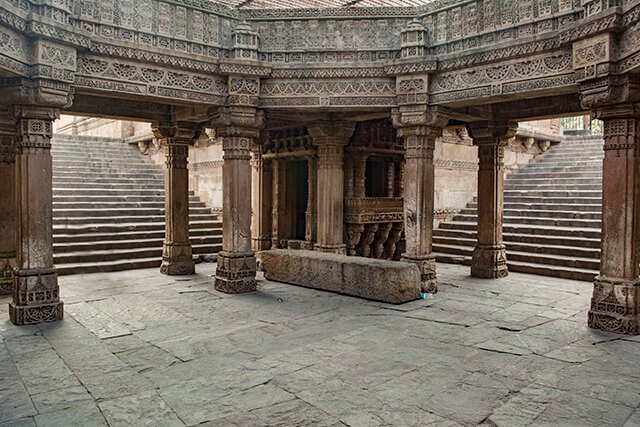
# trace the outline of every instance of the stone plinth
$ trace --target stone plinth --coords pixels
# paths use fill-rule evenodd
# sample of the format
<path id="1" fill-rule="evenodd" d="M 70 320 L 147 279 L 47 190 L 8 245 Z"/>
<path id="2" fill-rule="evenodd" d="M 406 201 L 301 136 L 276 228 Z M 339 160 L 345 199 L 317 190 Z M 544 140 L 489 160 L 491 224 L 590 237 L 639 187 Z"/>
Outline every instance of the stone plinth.
<path id="1" fill-rule="evenodd" d="M 411 263 L 390 261 L 357 257 L 303 250 L 271 250 L 260 253 L 261 265 L 267 279 L 374 300 L 397 304 L 419 299 L 421 290 L 421 275 L 417 266 Z"/>

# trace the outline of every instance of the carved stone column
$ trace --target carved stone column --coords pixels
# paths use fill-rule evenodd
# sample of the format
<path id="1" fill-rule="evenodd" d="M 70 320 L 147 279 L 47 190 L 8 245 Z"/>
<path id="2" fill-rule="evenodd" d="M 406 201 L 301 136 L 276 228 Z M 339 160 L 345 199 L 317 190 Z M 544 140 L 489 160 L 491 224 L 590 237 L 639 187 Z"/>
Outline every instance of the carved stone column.
<path id="1" fill-rule="evenodd" d="M 640 104 L 623 105 L 598 112 L 598 116 L 604 121 L 604 144 L 602 212 L 602 239 L 600 273 L 595 280 L 588 321 L 590 327 L 612 332 L 627 334 L 640 334 Z"/>
<path id="2" fill-rule="evenodd" d="M 344 146 L 348 144 L 350 138 L 355 128 L 355 124 L 348 122 L 320 122 L 308 126 L 308 131 L 312 138 L 313 144 L 317 146 L 318 165 L 317 170 L 317 216 L 318 220 L 316 250 L 342 254 L 346 254 L 346 247 L 344 240 L 343 212 L 344 208 L 344 183 L 343 160 Z"/>
<path id="3" fill-rule="evenodd" d="M 368 155 L 361 153 L 354 154 L 352 155 L 354 166 L 354 197 L 365 197 L 366 166 Z"/>
<path id="4" fill-rule="evenodd" d="M 251 249 L 251 156 L 250 151 L 263 123 L 262 115 L 256 113 L 254 108 L 222 108 L 213 119 L 217 135 L 222 136 L 224 153 L 223 176 L 223 250 L 218 254 L 215 286 L 216 290 L 228 293 L 240 293 L 254 291 L 256 287 L 256 261 L 254 253 Z"/>
<path id="5" fill-rule="evenodd" d="M 317 206 L 316 199 L 317 173 L 317 160 L 314 154 L 311 156 L 307 157 L 308 177 L 308 193 L 306 210 L 305 215 L 305 245 L 307 250 L 312 250 L 316 240 L 316 210 Z"/>
<path id="6" fill-rule="evenodd" d="M 387 197 L 395 197 L 395 177 L 396 173 L 395 168 L 395 161 L 393 161 L 389 163 L 387 174 Z"/>
<path id="7" fill-rule="evenodd" d="M 479 160 L 477 206 L 478 230 L 478 240 L 472 255 L 471 276 L 485 278 L 499 278 L 508 276 L 506 252 L 502 236 L 504 209 L 504 148 L 517 129 L 517 123 L 509 122 L 481 122 L 468 125 L 469 133 L 478 149 Z"/>
<path id="8" fill-rule="evenodd" d="M 404 138 L 405 146 L 405 162 L 403 170 L 403 189 L 406 247 L 406 251 L 402 256 L 402 260 L 415 263 L 421 270 L 422 292 L 437 292 L 436 271 L 435 257 L 431 254 L 432 250 L 434 195 L 434 186 L 435 180 L 434 173 L 433 154 L 435 146 L 435 139 L 442 134 L 442 126 L 435 126 L 418 125 L 399 127 L 398 132 Z"/>
<path id="9" fill-rule="evenodd" d="M 17 325 L 24 325 L 59 320 L 63 319 L 63 304 L 59 298 L 59 290 L 56 271 L 53 264 L 52 213 L 52 161 L 50 153 L 52 132 L 52 123 L 58 116 L 58 109 L 44 107 L 18 106 L 16 110 L 18 137 L 15 174 L 16 184 L 16 216 L 17 220 L 16 265 L 12 301 L 9 305 L 10 320 Z"/>
<path id="10" fill-rule="evenodd" d="M 0 295 L 11 295 L 13 286 L 16 250 L 16 225 L 15 170 L 17 134 L 14 118 L 9 116 L 9 112 L 0 112 L 0 237 Z"/>
<path id="11" fill-rule="evenodd" d="M 171 275 L 189 275 L 195 273 L 195 266 L 192 256 L 192 249 L 189 237 L 189 195 L 188 156 L 189 145 L 199 133 L 197 125 L 179 122 L 170 122 L 166 123 L 153 123 L 153 130 L 156 138 L 162 141 L 165 152 L 165 238 L 163 244 L 162 264 L 160 269 L 161 273 Z"/>
<path id="12" fill-rule="evenodd" d="M 272 187 L 272 177 L 271 162 L 262 158 L 262 148 L 259 144 L 252 148 L 252 227 L 252 250 L 257 251 L 268 250 L 271 246 L 271 213 Z"/>

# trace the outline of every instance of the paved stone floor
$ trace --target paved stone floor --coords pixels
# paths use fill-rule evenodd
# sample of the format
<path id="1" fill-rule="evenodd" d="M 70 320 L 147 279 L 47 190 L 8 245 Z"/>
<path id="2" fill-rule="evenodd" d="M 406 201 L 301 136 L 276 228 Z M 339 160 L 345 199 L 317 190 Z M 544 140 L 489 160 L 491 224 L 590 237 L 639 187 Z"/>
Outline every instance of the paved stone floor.
<path id="1" fill-rule="evenodd" d="M 396 306 L 261 280 L 258 292 L 233 297 L 212 290 L 213 264 L 199 264 L 197 276 L 177 279 L 160 275 L 155 269 L 103 274 L 67 276 L 59 278 L 67 316 L 63 322 L 34 327 L 16 327 L 9 324 L 5 297 L 0 312 L 0 425 L 86 426 L 189 425 L 226 426 L 319 426 L 534 425 L 640 425 L 640 338 L 598 333 L 585 327 L 591 285 L 586 283 L 519 274 L 497 281 L 471 279 L 467 267 L 439 264 L 440 291 L 430 303 L 424 300 Z"/>

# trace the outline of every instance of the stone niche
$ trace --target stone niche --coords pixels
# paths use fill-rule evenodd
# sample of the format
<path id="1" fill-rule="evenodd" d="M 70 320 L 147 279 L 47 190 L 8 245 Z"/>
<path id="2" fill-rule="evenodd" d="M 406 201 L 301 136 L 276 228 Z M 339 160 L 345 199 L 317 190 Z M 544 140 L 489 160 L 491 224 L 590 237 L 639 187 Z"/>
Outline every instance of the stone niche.
<path id="1" fill-rule="evenodd" d="M 375 259 L 353 256 L 347 257 L 335 254 L 304 250 L 273 249 L 259 254 L 261 268 L 264 272 L 267 279 L 317 289 L 339 293 L 362 298 L 396 304 L 420 299 L 421 285 L 419 269 L 413 264 L 404 262 Z"/>

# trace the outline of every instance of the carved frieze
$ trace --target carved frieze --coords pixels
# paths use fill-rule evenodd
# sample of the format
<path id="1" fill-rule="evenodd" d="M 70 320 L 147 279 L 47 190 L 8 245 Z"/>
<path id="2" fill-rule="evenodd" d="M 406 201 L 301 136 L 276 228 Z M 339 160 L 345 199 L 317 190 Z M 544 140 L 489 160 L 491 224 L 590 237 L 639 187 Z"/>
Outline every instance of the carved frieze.
<path id="1" fill-rule="evenodd" d="M 171 98 L 218 105 L 223 104 L 227 90 L 227 85 L 223 77 L 208 74 L 179 70 L 174 68 L 162 67 L 94 55 L 88 55 L 79 57 L 78 66 L 78 78 L 76 82 L 76 86 L 100 90 L 116 90 L 136 94 Z"/>

